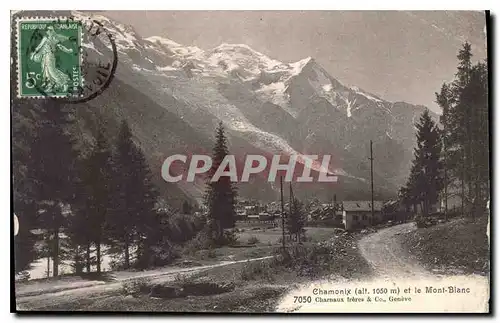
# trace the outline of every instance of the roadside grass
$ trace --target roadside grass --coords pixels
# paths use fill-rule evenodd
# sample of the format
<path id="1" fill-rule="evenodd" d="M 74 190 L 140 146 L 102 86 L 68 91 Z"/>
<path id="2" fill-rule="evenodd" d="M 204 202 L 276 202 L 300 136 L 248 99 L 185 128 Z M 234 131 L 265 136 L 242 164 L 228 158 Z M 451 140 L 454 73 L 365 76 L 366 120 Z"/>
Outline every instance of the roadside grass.
<path id="1" fill-rule="evenodd" d="M 169 312 L 249 312 L 256 313 L 273 311 L 279 299 L 288 289 L 288 284 L 284 285 L 264 283 L 254 281 L 250 283 L 241 279 L 241 271 L 250 263 L 238 263 L 221 267 L 213 268 L 187 275 L 176 275 L 168 282 L 162 282 L 158 280 L 140 279 L 123 283 L 121 288 L 110 291 L 104 291 L 86 296 L 78 296 L 66 295 L 58 298 L 48 299 L 42 308 L 37 300 L 23 303 L 24 308 L 32 307 L 39 310 L 50 311 L 142 311 Z M 234 285 L 233 289 L 227 292 L 203 296 L 191 296 L 164 298 L 150 297 L 151 288 L 159 284 L 166 286 L 185 286 L 189 284 L 202 283 L 225 284 L 229 282 Z"/>
<path id="2" fill-rule="evenodd" d="M 278 240 L 282 237 L 282 233 L 281 228 L 277 227 L 269 229 L 270 228 L 260 227 L 256 226 L 256 227 L 242 229 L 246 231 L 236 233 L 239 241 L 246 242 L 253 237 L 257 239 L 258 241 L 257 245 L 269 245 L 269 243 L 273 245 L 279 245 Z M 309 227 L 305 227 L 306 232 L 305 233 L 310 240 L 314 242 L 319 242 L 324 241 L 330 238 L 335 230 L 335 228 Z"/>
<path id="3" fill-rule="evenodd" d="M 438 224 L 431 227 L 418 229 L 400 236 L 401 242 L 411 255 L 419 261 L 427 269 L 435 272 L 452 273 L 475 273 L 485 275 L 489 273 L 489 246 L 486 231 L 488 219 L 485 215 L 477 219 L 474 222 L 469 219 L 459 218 L 453 219 L 446 223 Z"/>
<path id="4" fill-rule="evenodd" d="M 196 311 L 235 312 L 266 312 L 273 311 L 279 300 L 289 289 L 312 280 L 332 277 L 359 278 L 369 276 L 372 268 L 360 254 L 356 246 L 358 237 L 348 234 L 341 234 L 320 243 L 288 244 L 286 253 L 276 247 L 271 251 L 274 257 L 266 260 L 240 263 L 206 270 L 187 276 L 178 276 L 173 283 L 167 283 L 166 286 L 186 286 L 186 284 L 205 283 L 227 286 L 228 283 L 234 286 L 232 290 L 208 296 L 198 296 L 176 297 L 165 299 L 151 299 L 143 295 L 133 299 L 129 297 L 123 302 L 119 301 L 121 310 L 156 311 Z M 93 305 L 90 309 L 112 310 L 114 302 L 108 299 Z"/>
<path id="5" fill-rule="evenodd" d="M 261 262 L 249 263 L 244 267 L 241 276 L 241 280 L 250 281 L 260 280 L 272 282 L 283 282 L 292 281 L 296 283 L 332 276 L 348 278 L 360 278 L 369 276 L 373 273 L 371 267 L 365 259 L 361 255 L 357 247 L 357 236 L 349 234 L 341 234 L 320 243 L 308 242 L 301 244 L 289 244 L 284 252 L 279 246 L 272 251 L 275 257 Z"/>
<path id="6" fill-rule="evenodd" d="M 217 312 L 246 313 L 244 312 L 259 313 L 272 312 L 277 304 L 279 297 L 285 292 L 285 287 L 278 288 L 274 287 L 253 285 L 249 287 L 222 294 L 206 296 L 191 296 L 183 298 L 163 299 L 152 298 L 144 296 L 138 298 L 128 297 L 111 297 L 98 300 L 92 304 L 85 307 L 86 310 L 95 311 L 129 311 L 166 312 Z"/>
<path id="7" fill-rule="evenodd" d="M 44 301 L 42 307 L 34 298 L 31 304 L 41 310 L 133 311 L 180 312 L 248 312 L 257 313 L 273 311 L 282 295 L 289 289 L 314 279 L 336 277 L 356 278 L 371 274 L 371 269 L 357 249 L 357 235 L 334 233 L 332 228 L 307 228 L 308 241 L 300 245 L 288 243 L 286 253 L 280 251 L 278 240 L 281 236 L 280 230 L 250 230 L 248 236 L 238 231 L 238 239 L 245 244 L 239 246 L 227 247 L 198 251 L 205 254 L 195 253 L 183 259 L 205 257 L 199 263 L 214 262 L 262 257 L 268 255 L 276 256 L 262 261 L 245 262 L 191 272 L 151 279 L 138 279 L 125 282 L 114 289 L 109 289 L 105 292 L 58 296 Z M 248 244 L 250 238 L 255 244 Z M 24 304 L 30 306 L 30 300 Z M 193 259 L 192 264 L 198 263 Z"/>
<path id="8" fill-rule="evenodd" d="M 176 264 L 189 261 L 199 264 L 211 264 L 220 261 L 234 261 L 269 256 L 273 254 L 273 250 L 281 245 L 281 241 L 282 233 L 280 228 L 269 228 L 269 226 L 256 226 L 241 228 L 237 227 L 238 231 L 236 234 L 238 244 L 233 246 L 227 246 L 211 249 L 191 250 L 183 252 L 183 256 L 173 263 Z M 305 227 L 308 242 L 319 242 L 327 240 L 334 234 L 334 228 Z M 245 231 L 240 231 L 242 229 Z"/>

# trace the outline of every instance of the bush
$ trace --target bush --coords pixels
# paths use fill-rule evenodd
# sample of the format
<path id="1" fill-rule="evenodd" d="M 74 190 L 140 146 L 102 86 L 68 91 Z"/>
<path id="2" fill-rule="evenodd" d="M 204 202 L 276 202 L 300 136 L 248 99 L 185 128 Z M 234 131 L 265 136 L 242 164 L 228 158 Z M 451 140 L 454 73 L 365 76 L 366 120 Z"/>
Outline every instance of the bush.
<path id="1" fill-rule="evenodd" d="M 197 215 L 175 214 L 165 214 L 162 226 L 163 226 L 162 230 L 164 231 L 165 236 L 168 236 L 170 241 L 176 243 L 180 244 L 190 240 L 194 238 L 205 226 L 206 222 L 203 217 Z"/>
<path id="2" fill-rule="evenodd" d="M 21 271 L 15 275 L 15 281 L 18 282 L 24 282 L 29 280 L 30 278 L 30 273 L 27 271 Z"/>
<path id="3" fill-rule="evenodd" d="M 194 255 L 197 251 L 207 249 L 211 249 L 215 247 L 216 245 L 207 232 L 209 230 L 202 230 L 197 234 L 195 238 L 191 240 L 186 243 L 183 250 L 183 254 L 192 255 Z"/>
<path id="4" fill-rule="evenodd" d="M 222 245 L 237 245 L 238 243 L 238 239 L 236 234 L 234 230 L 224 230 L 223 236 L 221 241 L 217 244 Z"/>
<path id="5" fill-rule="evenodd" d="M 234 230 L 225 230 L 220 240 L 218 242 L 213 238 L 208 226 L 201 231 L 191 240 L 186 243 L 184 249 L 184 254 L 194 255 L 199 250 L 213 249 L 217 247 L 228 245 L 237 245 L 238 241 L 237 236 Z"/>
<path id="6" fill-rule="evenodd" d="M 241 279 L 245 281 L 254 280 L 259 279 L 259 280 L 263 279 L 270 282 L 274 281 L 274 275 L 276 272 L 276 270 L 272 268 L 269 261 L 254 261 L 252 262 L 247 262 L 243 267 L 241 273 Z"/>
<path id="7" fill-rule="evenodd" d="M 248 244 L 255 244 L 260 242 L 258 238 L 254 236 L 251 236 L 248 240 Z"/>
<path id="8" fill-rule="evenodd" d="M 188 277 L 189 276 L 184 274 L 178 273 L 175 276 L 174 281 L 173 281 L 175 285 L 179 286 L 183 286 L 185 284 L 189 281 Z"/>
<path id="9" fill-rule="evenodd" d="M 149 278 L 141 278 L 137 279 L 131 280 L 122 283 L 121 289 L 121 293 L 124 295 L 131 295 L 135 297 L 141 294 L 149 293 L 151 286 L 151 282 Z"/>
<path id="10" fill-rule="evenodd" d="M 154 267 L 158 267 L 167 265 L 171 263 L 176 259 L 180 257 L 179 250 L 172 245 L 154 246 L 151 248 L 152 253 L 150 263 Z"/>
<path id="11" fill-rule="evenodd" d="M 415 221 L 417 226 L 417 228 L 425 228 L 430 227 L 436 224 L 437 224 L 437 218 L 435 218 L 428 216 L 427 217 L 420 214 L 415 217 Z"/>
<path id="12" fill-rule="evenodd" d="M 415 222 L 417 226 L 417 228 L 425 228 L 426 226 L 425 220 L 423 216 L 419 215 L 418 214 L 415 218 Z"/>
<path id="13" fill-rule="evenodd" d="M 216 251 L 213 249 L 206 249 L 199 251 L 199 252 L 200 259 L 213 259 L 217 257 Z"/>
<path id="14" fill-rule="evenodd" d="M 274 250 L 274 256 L 271 266 L 276 267 L 282 267 L 290 269 L 296 272 L 301 276 L 314 276 L 318 274 L 323 270 L 328 269 L 328 265 L 333 261 L 333 256 L 330 249 L 323 245 L 318 245 L 316 244 L 308 246 L 299 244 L 288 245 L 285 250 L 278 248 Z"/>

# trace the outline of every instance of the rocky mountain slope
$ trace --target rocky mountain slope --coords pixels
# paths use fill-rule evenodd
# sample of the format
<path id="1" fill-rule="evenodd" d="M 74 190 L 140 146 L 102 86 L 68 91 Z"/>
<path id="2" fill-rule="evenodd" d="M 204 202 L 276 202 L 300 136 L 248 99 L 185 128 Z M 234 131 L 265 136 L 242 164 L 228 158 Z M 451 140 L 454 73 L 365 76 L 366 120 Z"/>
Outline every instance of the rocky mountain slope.
<path id="1" fill-rule="evenodd" d="M 178 153 L 209 153 L 212 146 L 215 126 L 221 120 L 229 134 L 230 151 L 241 161 L 246 154 L 297 154 L 332 155 L 330 171 L 341 176 L 336 184 L 320 184 L 298 185 L 297 195 L 330 199 L 335 193 L 340 198 L 362 199 L 369 197 L 369 140 L 374 142 L 375 187 L 379 197 L 387 197 L 394 193 L 407 174 L 414 144 L 414 123 L 425 108 L 402 102 L 389 102 L 375 95 L 353 86 L 346 86 L 328 74 L 314 58 L 307 58 L 291 64 L 277 61 L 242 44 L 223 44 L 207 51 L 193 46 L 185 46 L 163 37 L 141 37 L 132 28 L 102 16 L 93 16 L 114 38 L 117 46 L 119 63 L 113 83 L 103 94 L 81 106 L 78 113 L 84 124 L 92 124 L 92 120 L 106 120 L 109 124 L 109 132 L 112 137 L 120 118 L 129 121 L 136 139 L 148 157 L 158 182 L 176 195 L 179 190 L 189 197 L 200 198 L 203 190 L 203 182 L 173 184 L 161 183 L 160 168 L 165 156 Z M 261 176 L 254 179 L 252 183 L 238 185 L 242 196 L 273 200 L 278 196 L 275 183 L 269 183 Z M 84 43 L 86 53 L 99 56 L 103 45 L 95 41 Z M 91 16 L 80 12 L 71 12 L 76 17 L 86 19 Z"/>

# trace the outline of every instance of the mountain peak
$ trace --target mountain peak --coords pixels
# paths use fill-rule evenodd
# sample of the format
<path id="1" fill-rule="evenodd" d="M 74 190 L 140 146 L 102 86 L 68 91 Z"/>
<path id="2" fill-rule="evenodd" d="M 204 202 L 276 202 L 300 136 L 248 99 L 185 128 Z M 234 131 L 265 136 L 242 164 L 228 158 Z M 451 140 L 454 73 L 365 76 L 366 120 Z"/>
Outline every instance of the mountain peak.
<path id="1" fill-rule="evenodd" d="M 311 56 L 307 57 L 294 63 L 289 64 L 292 68 L 292 75 L 296 75 L 300 74 L 305 67 L 310 65 L 314 63 L 315 61 Z"/>
<path id="2" fill-rule="evenodd" d="M 271 69 L 276 66 L 283 64 L 253 49 L 249 46 L 244 44 L 232 44 L 224 43 L 210 50 L 210 54 L 211 60 L 223 61 L 227 64 L 232 65 L 238 65 L 249 70 L 262 69 Z"/>
<path id="3" fill-rule="evenodd" d="M 169 47 L 179 47 L 183 46 L 170 39 L 164 37 L 158 36 L 152 36 L 150 37 L 145 38 L 145 40 L 155 43 L 159 43 L 163 45 L 165 45 Z"/>

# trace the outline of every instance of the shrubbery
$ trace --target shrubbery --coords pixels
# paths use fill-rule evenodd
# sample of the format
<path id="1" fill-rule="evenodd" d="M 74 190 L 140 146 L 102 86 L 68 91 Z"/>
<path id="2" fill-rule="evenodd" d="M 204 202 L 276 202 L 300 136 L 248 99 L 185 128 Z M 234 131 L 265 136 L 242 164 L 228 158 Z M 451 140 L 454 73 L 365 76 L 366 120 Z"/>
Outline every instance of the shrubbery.
<path id="1" fill-rule="evenodd" d="M 263 279 L 271 281 L 274 279 L 276 274 L 281 274 L 287 271 L 296 273 L 300 276 L 314 277 L 327 270 L 328 266 L 333 260 L 333 256 L 330 249 L 325 246 L 315 244 L 311 245 L 291 244 L 284 250 L 281 248 L 277 248 L 273 251 L 274 257 L 269 260 L 250 262 L 243 267 L 240 277 L 244 280 Z"/>
<path id="2" fill-rule="evenodd" d="M 212 250 L 218 247 L 225 245 L 234 245 L 238 244 L 237 236 L 234 230 L 225 230 L 223 235 L 221 239 L 217 241 L 211 236 L 208 227 L 200 231 L 193 239 L 189 241 L 184 245 L 183 252 L 184 254 L 193 255 L 198 251 L 203 250 Z M 207 254 L 209 258 L 215 258 L 211 256 Z"/>
<path id="3" fill-rule="evenodd" d="M 277 269 L 276 267 L 273 267 L 270 261 L 264 261 L 255 261 L 246 263 L 243 268 L 241 272 L 241 279 L 245 281 L 260 279 L 263 279 L 272 282 L 274 279 L 274 273 L 276 273 Z"/>
<path id="4" fill-rule="evenodd" d="M 418 228 L 426 228 L 434 225 L 438 222 L 437 218 L 436 218 L 429 216 L 426 217 L 420 214 L 415 217 L 415 221 Z"/>
<path id="5" fill-rule="evenodd" d="M 186 242 L 192 239 L 204 228 L 205 224 L 204 220 L 201 216 L 189 215 L 185 215 L 175 214 L 170 216 L 164 224 L 166 234 L 171 242 L 179 244 Z"/>
<path id="6" fill-rule="evenodd" d="M 145 254 L 144 250 L 140 254 L 140 259 L 133 260 L 132 268 L 141 269 L 164 266 L 172 263 L 175 259 L 179 258 L 183 249 L 194 250 L 208 249 L 212 247 L 207 239 L 203 238 L 203 229 L 205 225 L 205 221 L 201 216 L 174 214 L 165 214 L 160 215 L 161 218 L 157 241 L 149 246 L 149 252 Z M 112 268 L 114 270 L 125 269 L 122 258 L 120 257 L 113 261 Z M 132 255 L 137 252 L 131 252 Z"/>
<path id="7" fill-rule="evenodd" d="M 121 293 L 124 295 L 128 295 L 137 296 L 141 294 L 148 293 L 151 285 L 151 282 L 149 278 L 138 278 L 140 279 L 136 279 L 124 282 L 121 287 Z"/>
<path id="8" fill-rule="evenodd" d="M 259 242 L 259 239 L 257 237 L 253 236 L 251 236 L 248 240 L 248 244 L 255 244 Z"/>

